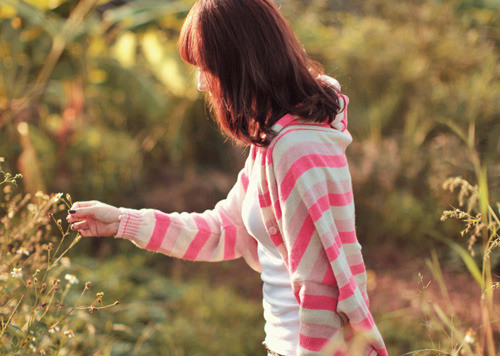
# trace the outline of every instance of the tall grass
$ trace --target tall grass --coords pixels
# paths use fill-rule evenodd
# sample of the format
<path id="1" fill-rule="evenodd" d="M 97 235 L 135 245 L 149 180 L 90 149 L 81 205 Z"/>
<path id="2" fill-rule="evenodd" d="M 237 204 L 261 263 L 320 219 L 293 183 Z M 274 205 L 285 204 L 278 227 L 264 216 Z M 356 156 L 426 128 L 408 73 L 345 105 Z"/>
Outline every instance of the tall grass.
<path id="1" fill-rule="evenodd" d="M 481 315 L 481 325 L 464 325 L 457 316 L 453 301 L 449 295 L 444 275 L 436 252 L 433 250 L 431 257 L 426 262 L 440 290 L 442 302 L 423 303 L 423 310 L 429 335 L 436 349 L 419 352 L 434 352 L 453 355 L 481 355 L 496 356 L 499 345 L 500 325 L 500 317 L 494 303 L 494 294 L 500 287 L 499 276 L 494 276 L 492 272 L 491 256 L 495 253 L 500 245 L 500 203 L 496 202 L 496 208 L 490 204 L 487 167 L 482 162 L 476 147 L 475 124 L 471 122 L 466 133 L 451 121 L 446 123 L 462 141 L 474 170 L 476 184 L 472 184 L 461 177 L 448 178 L 443 184 L 443 188 L 457 195 L 458 205 L 452 209 L 443 212 L 441 220 L 455 219 L 461 222 L 462 226 L 460 233 L 461 239 L 466 239 L 467 248 L 463 247 L 463 243 L 459 243 L 436 234 L 435 237 L 444 242 L 460 257 L 476 286 L 480 290 L 478 304 Z M 428 286 L 420 275 L 422 298 Z M 475 285 L 466 285 L 463 290 L 473 289 Z"/>
<path id="2" fill-rule="evenodd" d="M 16 183 L 20 175 L 13 176 L 3 171 L 0 164 L 0 258 L 2 262 L 0 266 L 0 354 L 57 354 L 62 351 L 67 354 L 72 350 L 72 339 L 76 333 L 73 325 L 78 316 L 73 312 L 84 309 L 91 313 L 97 310 L 108 307 L 102 303 L 102 292 L 89 299 L 90 282 L 82 283 L 75 274 L 71 261 L 65 254 L 78 243 L 80 236 L 70 231 L 68 226 L 59 218 L 71 205 L 71 197 L 61 193 L 49 195 L 39 192 L 34 195 L 16 193 Z M 77 296 L 73 297 L 76 290 Z"/>

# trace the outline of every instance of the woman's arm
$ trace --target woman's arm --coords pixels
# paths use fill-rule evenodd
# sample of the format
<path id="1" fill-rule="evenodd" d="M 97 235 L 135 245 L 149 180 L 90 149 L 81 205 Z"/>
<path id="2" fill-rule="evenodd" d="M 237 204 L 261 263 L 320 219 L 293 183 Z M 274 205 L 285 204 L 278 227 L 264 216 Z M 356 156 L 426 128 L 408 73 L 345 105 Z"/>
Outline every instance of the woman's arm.
<path id="1" fill-rule="evenodd" d="M 69 214 L 68 222 L 76 222 L 73 229 L 78 229 L 83 236 L 107 236 L 112 235 L 130 240 L 139 247 L 171 256 L 188 260 L 205 261 L 219 261 L 243 257 L 252 268 L 260 270 L 256 249 L 257 243 L 247 232 L 241 219 L 241 205 L 248 183 L 248 176 L 247 171 L 252 163 L 250 157 L 245 164 L 245 168 L 240 171 L 237 181 L 226 198 L 218 203 L 214 209 L 199 213 L 172 213 L 168 214 L 152 209 L 144 209 L 138 210 L 122 208 L 117 208 L 98 202 L 77 202 L 71 209 L 75 211 Z"/>

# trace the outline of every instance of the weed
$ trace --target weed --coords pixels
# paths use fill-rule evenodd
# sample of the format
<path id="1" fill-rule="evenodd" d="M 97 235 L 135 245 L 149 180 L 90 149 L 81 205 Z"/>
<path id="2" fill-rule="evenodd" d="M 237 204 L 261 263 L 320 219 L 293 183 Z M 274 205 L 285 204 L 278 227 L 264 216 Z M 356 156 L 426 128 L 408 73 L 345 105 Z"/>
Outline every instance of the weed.
<path id="1" fill-rule="evenodd" d="M 17 194 L 14 190 L 17 180 L 22 177 L 4 172 L 0 167 L 0 258 L 2 262 L 0 266 L 0 354 L 28 354 L 36 352 L 43 354 L 57 354 L 63 350 L 67 353 L 72 347 L 71 340 L 78 331 L 72 326 L 77 315 L 73 311 L 86 308 L 90 313 L 117 304 L 103 305 L 102 293 L 98 293 L 90 305 L 83 304 L 83 297 L 91 289 L 90 281 L 82 285 L 74 272 L 70 259 L 66 256 L 67 252 L 77 244 L 81 236 L 72 232 L 59 216 L 71 206 L 71 196 L 60 193 L 48 195 L 41 192 L 34 194 Z M 70 290 L 81 288 L 75 299 L 70 296 Z"/>

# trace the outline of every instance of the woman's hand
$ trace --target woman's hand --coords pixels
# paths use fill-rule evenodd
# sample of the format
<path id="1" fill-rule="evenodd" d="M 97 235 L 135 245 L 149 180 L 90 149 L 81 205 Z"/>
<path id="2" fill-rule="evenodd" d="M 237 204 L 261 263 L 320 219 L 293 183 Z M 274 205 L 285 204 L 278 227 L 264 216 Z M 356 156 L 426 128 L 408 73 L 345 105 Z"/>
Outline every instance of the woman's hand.
<path id="1" fill-rule="evenodd" d="M 119 217 L 121 213 L 119 209 L 113 206 L 97 201 L 84 201 L 74 203 L 69 212 L 66 220 L 73 225 L 71 225 L 72 230 L 78 230 L 81 235 L 85 237 L 90 236 L 114 236 L 118 231 L 119 224 L 120 222 Z"/>

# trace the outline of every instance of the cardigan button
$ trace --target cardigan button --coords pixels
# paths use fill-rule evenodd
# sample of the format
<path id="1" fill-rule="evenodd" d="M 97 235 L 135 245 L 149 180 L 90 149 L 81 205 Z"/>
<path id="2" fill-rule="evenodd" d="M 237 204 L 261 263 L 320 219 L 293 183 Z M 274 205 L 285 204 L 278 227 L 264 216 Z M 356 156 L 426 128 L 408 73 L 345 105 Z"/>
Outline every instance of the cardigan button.
<path id="1" fill-rule="evenodd" d="M 271 226 L 273 227 L 270 227 L 268 231 L 270 235 L 276 235 L 278 231 L 275 227 Z"/>

